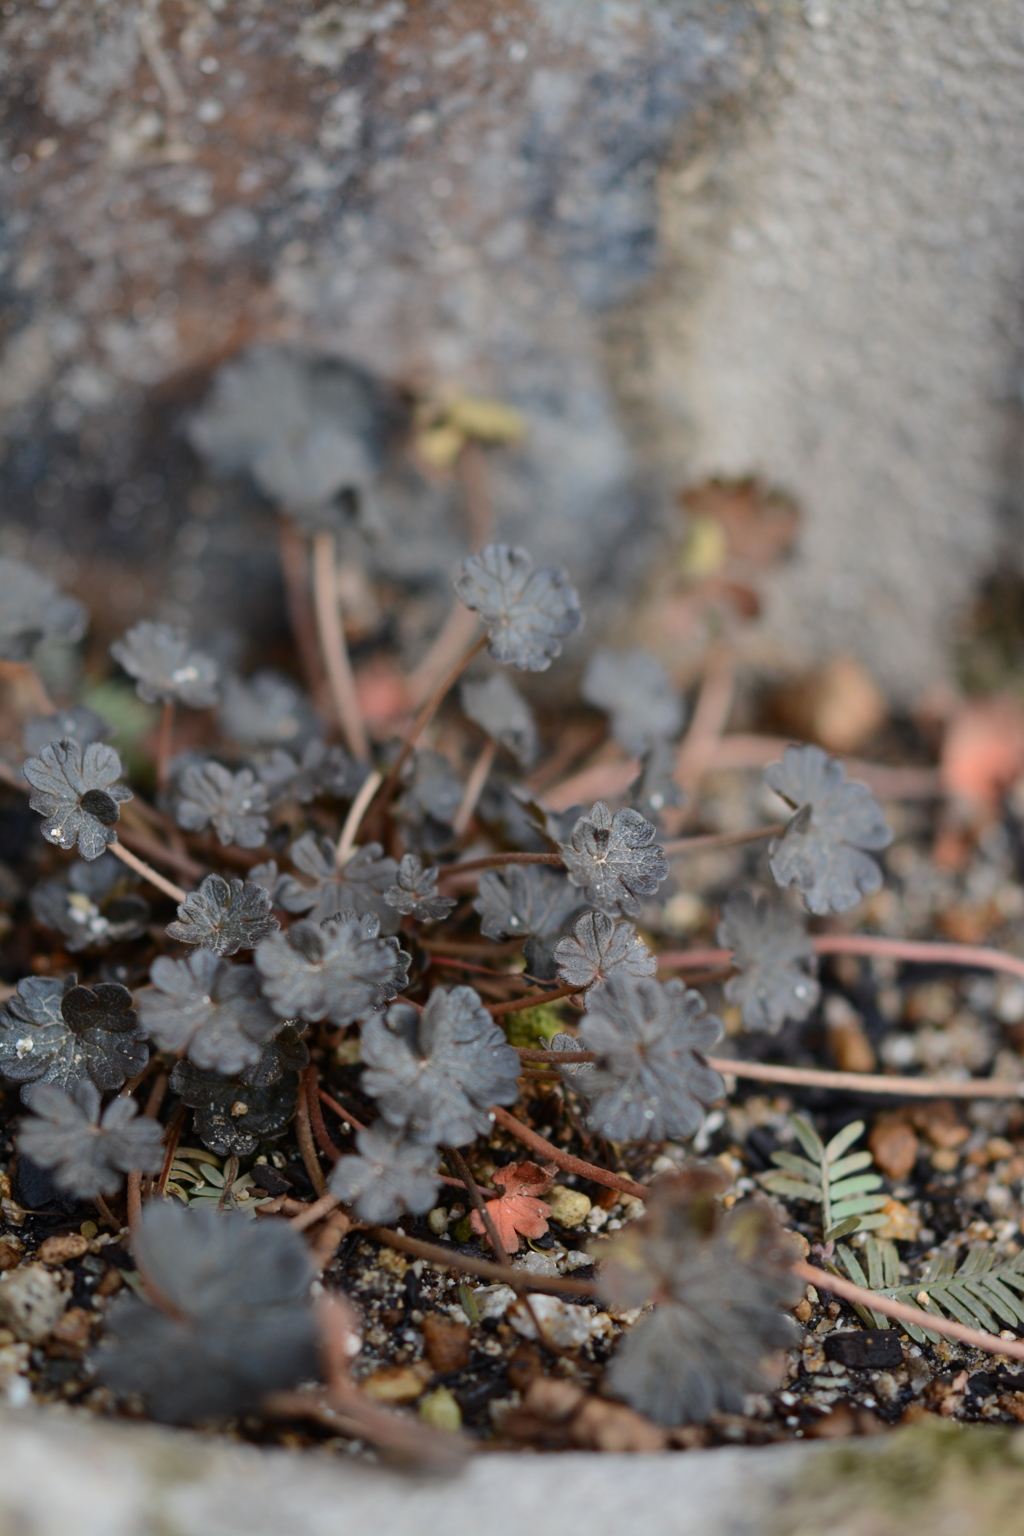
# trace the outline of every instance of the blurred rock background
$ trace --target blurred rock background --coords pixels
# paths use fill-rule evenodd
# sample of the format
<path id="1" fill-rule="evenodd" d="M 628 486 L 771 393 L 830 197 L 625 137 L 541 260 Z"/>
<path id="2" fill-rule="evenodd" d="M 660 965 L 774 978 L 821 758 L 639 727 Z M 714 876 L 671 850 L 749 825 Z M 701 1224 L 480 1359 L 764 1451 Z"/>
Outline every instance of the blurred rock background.
<path id="1" fill-rule="evenodd" d="M 357 642 L 385 639 L 414 656 L 446 610 L 448 573 L 467 541 L 461 482 L 410 448 L 426 402 L 467 395 L 498 397 L 523 415 L 526 440 L 489 453 L 497 532 L 571 568 L 589 604 L 589 636 L 620 630 L 653 571 L 694 558 L 679 490 L 712 475 L 758 475 L 796 500 L 803 518 L 797 550 L 768 581 L 755 649 L 772 666 L 851 652 L 898 698 L 948 674 L 953 628 L 984 575 L 1019 563 L 1022 268 L 1024 253 L 1024 0 L 337 0 L 11 0 L 0 6 L 4 322 L 0 368 L 0 552 L 31 558 L 91 602 L 98 648 L 142 613 L 185 622 L 239 666 L 272 654 L 285 635 L 273 502 L 224 450 L 226 411 L 236 439 L 316 419 L 326 454 L 353 463 L 356 494 L 337 499 Z"/>

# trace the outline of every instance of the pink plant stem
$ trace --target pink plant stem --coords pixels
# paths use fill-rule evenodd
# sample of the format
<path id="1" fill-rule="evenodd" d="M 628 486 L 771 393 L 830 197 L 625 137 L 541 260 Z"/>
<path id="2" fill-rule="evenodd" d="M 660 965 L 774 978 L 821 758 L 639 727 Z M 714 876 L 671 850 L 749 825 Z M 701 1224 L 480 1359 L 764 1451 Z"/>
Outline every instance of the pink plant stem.
<path id="1" fill-rule="evenodd" d="M 327 1092 L 319 1086 L 318 1095 L 320 1102 L 328 1107 L 346 1123 L 352 1126 L 356 1131 L 364 1131 L 366 1127 Z"/>
<path id="2" fill-rule="evenodd" d="M 1018 1359 L 1024 1359 L 1024 1343 L 1015 1339 L 1006 1339 L 959 1324 L 936 1314 L 883 1296 L 799 1260 L 792 1265 L 793 1272 L 807 1284 L 905 1323 L 912 1323 L 926 1331 L 952 1338 L 977 1349 Z"/>
<path id="3" fill-rule="evenodd" d="M 513 864 L 545 864 L 557 867 L 563 867 L 562 857 L 557 854 L 512 852 L 502 852 L 445 866 L 440 869 L 439 878 L 444 879 Z"/>
<path id="4" fill-rule="evenodd" d="M 365 762 L 369 759 L 369 744 L 359 704 L 339 607 L 335 542 L 333 534 L 327 530 L 313 534 L 313 580 L 315 617 L 323 661 L 326 669 L 336 719 L 349 750 L 358 761 Z"/>
<path id="5" fill-rule="evenodd" d="M 116 841 L 108 845 L 108 850 L 149 883 L 180 904 L 184 902 L 188 893 L 181 887 L 166 879 L 147 864 L 133 854 L 119 842 Z"/>
<path id="6" fill-rule="evenodd" d="M 868 935 L 825 934 L 813 937 L 814 951 L 821 956 L 846 954 L 936 965 L 952 965 L 996 971 L 1024 979 L 1024 960 L 987 946 L 973 946 L 941 941 L 915 941 Z M 731 964 L 732 952 L 724 949 L 695 949 L 664 952 L 658 955 L 659 965 L 666 969 L 700 969 Z"/>
<path id="7" fill-rule="evenodd" d="M 573 1156 L 567 1153 L 528 1127 L 500 1106 L 492 1106 L 490 1112 L 499 1125 L 524 1144 L 565 1170 L 642 1201 L 650 1194 L 646 1186 Z"/>
<path id="8" fill-rule="evenodd" d="M 499 1017 L 561 1000 L 585 990 L 583 986 L 566 986 L 549 992 L 536 992 L 520 998 L 488 1005 L 488 1010 L 493 1018 Z"/>
<path id="9" fill-rule="evenodd" d="M 777 822 L 764 827 L 733 833 L 719 833 L 703 834 L 670 840 L 661 845 L 666 855 L 670 857 L 686 854 L 728 848 L 779 836 L 785 831 L 786 822 Z"/>
<path id="10" fill-rule="evenodd" d="M 457 810 L 452 824 L 455 831 L 461 838 L 468 828 L 485 785 L 498 750 L 498 744 L 492 740 L 488 740 L 483 747 L 467 780 L 461 801 Z"/>
<path id="11" fill-rule="evenodd" d="M 764 1082 L 902 1097 L 931 1098 L 1024 1099 L 1024 1083 L 993 1078 L 935 1079 L 797 1068 L 722 1058 L 706 1057 L 708 1065 L 724 1074 Z M 572 1063 L 585 1059 L 580 1053 L 567 1053 Z"/>

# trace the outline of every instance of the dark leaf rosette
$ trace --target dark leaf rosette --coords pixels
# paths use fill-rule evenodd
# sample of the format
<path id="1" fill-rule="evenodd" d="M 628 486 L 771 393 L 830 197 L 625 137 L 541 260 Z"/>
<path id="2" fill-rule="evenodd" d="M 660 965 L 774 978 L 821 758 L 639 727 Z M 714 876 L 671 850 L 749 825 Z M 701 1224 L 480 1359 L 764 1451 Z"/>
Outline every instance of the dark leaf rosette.
<path id="1" fill-rule="evenodd" d="M 266 786 L 258 782 L 250 768 L 233 772 L 214 761 L 186 764 L 177 780 L 174 813 L 178 825 L 188 831 L 200 831 L 212 826 L 220 843 L 225 846 L 233 844 L 243 848 L 256 848 L 264 844 L 269 823 L 267 818 L 268 796 Z"/>
<path id="2" fill-rule="evenodd" d="M 486 937 L 499 941 L 509 938 L 524 939 L 527 963 L 532 974 L 546 980 L 553 978 L 556 966 L 552 958 L 552 945 L 582 905 L 581 898 L 563 872 L 544 865 L 513 865 L 499 871 L 487 870 L 480 876 L 474 908 L 481 916 L 481 931 Z"/>
<path id="3" fill-rule="evenodd" d="M 260 993 L 259 976 L 252 967 L 230 964 L 208 950 L 200 948 L 181 961 L 158 956 L 150 968 L 152 985 L 141 990 L 138 998 L 143 1030 L 161 1050 L 186 1053 L 189 1060 L 202 1069 L 233 1075 L 260 1061 L 261 1048 L 280 1028 L 280 1022 Z"/>
<path id="4" fill-rule="evenodd" d="M 74 740 L 83 750 L 92 743 L 105 741 L 111 733 L 111 726 L 104 718 L 86 705 L 80 704 L 53 714 L 34 717 L 26 723 L 23 734 L 23 743 L 26 754 L 37 756 L 48 743 L 65 740 Z"/>
<path id="5" fill-rule="evenodd" d="M 87 860 L 97 859 L 116 838 L 113 828 L 119 818 L 121 804 L 132 798 L 132 792 L 117 781 L 123 772 L 120 757 L 112 747 L 95 741 L 84 748 L 72 739 L 45 745 L 37 757 L 31 757 L 23 765 L 23 775 L 32 787 L 29 799 L 30 807 L 44 817 L 42 832 L 48 842 L 69 851 L 77 845 L 80 856 Z"/>
<path id="6" fill-rule="evenodd" d="M 281 876 L 275 895 L 275 901 L 289 913 L 306 913 L 315 924 L 343 910 L 351 910 L 360 915 L 371 911 L 380 919 L 382 934 L 395 934 L 399 926 L 398 914 L 385 900 L 384 892 L 395 883 L 398 865 L 394 859 L 384 856 L 380 843 L 369 843 L 356 850 L 340 871 L 334 863 L 334 844 L 308 831 L 291 846 L 290 855 L 293 865 L 308 880 L 308 884 L 291 875 Z"/>
<path id="7" fill-rule="evenodd" d="M 108 852 L 93 862 L 75 861 L 65 879 L 46 880 L 30 892 L 29 903 L 36 921 L 60 934 L 65 949 L 71 954 L 94 948 L 98 950 L 142 936 L 151 917 L 151 906 L 134 888 L 133 879 L 126 867 Z"/>
<path id="8" fill-rule="evenodd" d="M 309 1051 L 294 1028 L 286 1027 L 279 1036 L 265 1045 L 258 1063 L 229 1080 L 217 1073 L 203 1072 L 187 1061 L 178 1061 L 172 1073 L 169 1087 L 194 1111 L 194 1127 L 204 1145 L 219 1156 L 250 1156 L 262 1141 L 279 1135 L 294 1116 L 297 1100 L 296 1073 L 308 1065 Z"/>
<path id="9" fill-rule="evenodd" d="M 178 919 L 167 926 L 168 936 L 179 941 L 208 949 L 221 956 L 231 956 L 241 948 L 253 949 L 264 939 L 278 930 L 279 924 L 272 914 L 270 892 L 261 885 L 236 878 L 226 879 L 214 873 L 204 878 L 197 890 L 189 893 L 178 909 Z"/>
<path id="10" fill-rule="evenodd" d="M 653 976 L 657 970 L 657 958 L 637 935 L 632 925 L 624 921 L 617 921 L 599 912 L 586 912 L 577 919 L 570 935 L 558 941 L 553 950 L 558 979 L 562 985 L 586 988 L 588 998 L 613 974 L 627 974 L 635 976 Z"/>
<path id="11" fill-rule="evenodd" d="M 581 686 L 581 694 L 586 701 L 609 715 L 612 735 L 631 754 L 638 755 L 650 748 L 653 743 L 674 738 L 682 728 L 684 715 L 682 699 L 673 687 L 666 669 L 657 657 L 641 649 L 619 652 L 600 648 L 590 657 Z"/>
<path id="12" fill-rule="evenodd" d="M 796 811 L 782 835 L 769 845 L 769 863 L 773 877 L 780 886 L 795 885 L 809 910 L 816 915 L 850 910 L 863 897 L 875 893 L 882 884 L 882 871 L 870 852 L 886 848 L 893 839 L 880 805 L 865 784 L 847 780 L 843 765 L 816 746 L 787 747 L 781 761 L 764 769 L 765 782 Z"/>
<path id="13" fill-rule="evenodd" d="M 654 979 L 621 974 L 612 975 L 591 999 L 578 1036 L 585 1049 L 598 1054 L 597 1070 L 576 1082 L 585 1086 L 589 1124 L 594 1131 L 612 1140 L 689 1139 L 700 1129 L 707 1107 L 726 1093 L 722 1076 L 708 1065 L 704 1055 L 722 1036 L 721 1020 L 709 1014 L 703 998 L 677 978 L 663 984 Z"/>
<path id="14" fill-rule="evenodd" d="M 224 680 L 221 693 L 220 720 L 222 733 L 228 740 L 245 749 L 288 747 L 315 735 L 317 721 L 311 705 L 299 688 L 288 678 L 270 671 L 262 671 L 245 680 L 229 674 Z"/>
<path id="15" fill-rule="evenodd" d="M 94 1083 L 82 1078 L 68 1094 L 50 1082 L 33 1084 L 29 1101 L 31 1115 L 23 1121 L 17 1139 L 19 1152 L 36 1165 L 51 1171 L 56 1187 L 86 1199 L 115 1194 L 122 1187 L 125 1172 L 136 1171 L 153 1174 L 159 1171 L 163 1158 L 163 1128 L 155 1120 L 139 1116 L 139 1104 L 130 1097 L 116 1097 L 101 1115 L 101 1096 Z"/>
<path id="16" fill-rule="evenodd" d="M 627 807 L 612 813 L 606 804 L 597 801 L 588 814 L 578 818 L 568 843 L 558 844 L 571 882 L 582 891 L 587 903 L 611 916 L 640 917 L 642 909 L 641 897 L 652 897 L 668 875 L 668 864 L 662 848 L 656 844 L 657 828 L 637 812 Z"/>
<path id="17" fill-rule="evenodd" d="M 641 757 L 641 774 L 629 787 L 629 800 L 631 807 L 654 824 L 660 827 L 663 814 L 668 809 L 679 808 L 686 798 L 674 778 L 677 749 L 665 741 L 655 741 Z"/>
<path id="18" fill-rule="evenodd" d="M 490 654 L 496 661 L 534 672 L 544 671 L 561 651 L 563 639 L 580 628 L 583 618 L 576 593 L 563 570 L 553 567 L 534 568 L 527 550 L 496 543 L 465 559 L 453 586 L 462 603 L 479 614 L 487 628 Z"/>
<path id="19" fill-rule="evenodd" d="M 800 1334 L 782 1309 L 797 1302 L 803 1287 L 790 1268 L 798 1254 L 766 1205 L 743 1201 L 725 1215 L 717 1209 L 713 1194 L 721 1183 L 699 1169 L 657 1182 L 645 1216 L 615 1236 L 602 1269 L 601 1286 L 611 1303 L 632 1308 L 654 1298 L 655 1307 L 621 1339 L 609 1368 L 608 1389 L 651 1419 L 668 1426 L 706 1422 L 713 1412 L 742 1413 L 745 1396 L 773 1385 L 766 1363 L 774 1353 L 794 1346 Z"/>
<path id="20" fill-rule="evenodd" d="M 218 668 L 214 660 L 203 652 L 192 648 L 186 634 L 166 624 L 143 620 L 133 626 L 122 639 L 113 643 L 110 648 L 112 656 L 126 672 L 136 680 L 136 691 L 147 703 L 176 702 L 195 708 L 208 708 L 217 703 Z"/>
<path id="21" fill-rule="evenodd" d="M 347 755 L 341 747 L 314 738 L 306 744 L 298 757 L 283 748 L 275 748 L 259 765 L 258 776 L 273 801 L 289 799 L 307 805 L 320 796 L 348 800 L 354 797 L 365 777 L 366 769 Z"/>
<path id="22" fill-rule="evenodd" d="M 28 1103 L 32 1085 L 41 1081 L 67 1090 L 86 1078 L 105 1091 L 115 1090 L 144 1069 L 150 1055 L 128 990 L 119 984 L 98 982 L 93 989 L 77 985 L 73 977 L 64 982 L 51 978 L 31 977 L 19 982 L 16 993 L 0 1008 L 0 1072 L 11 1081 L 23 1084 L 21 1099 Z"/>
<path id="23" fill-rule="evenodd" d="M 536 723 L 530 707 L 505 672 L 497 672 L 482 682 L 464 680 L 459 691 L 463 712 L 489 736 L 512 755 L 525 771 L 534 765 L 537 756 L 538 740 Z"/>
<path id="24" fill-rule="evenodd" d="M 175 1319 L 134 1295 L 118 1299 L 108 1312 L 108 1341 L 91 1356 L 100 1380 L 119 1393 L 138 1393 L 155 1419 L 172 1423 L 188 1423 L 258 1410 L 264 1393 L 289 1388 L 317 1374 L 317 1335 L 309 1293 L 314 1273 L 304 1240 L 283 1221 L 249 1222 L 241 1213 L 187 1208 L 171 1201 L 146 1203 L 132 1247 L 141 1270 L 179 1315 Z"/>
<path id="25" fill-rule="evenodd" d="M 719 943 L 733 951 L 733 964 L 739 972 L 728 980 L 724 989 L 727 1001 L 740 1007 L 746 1029 L 776 1033 L 787 1020 L 804 1021 L 817 1004 L 821 990 L 814 973 L 816 963 L 813 941 L 800 917 L 782 898 L 754 897 L 742 891 L 725 902 L 717 935 Z"/>
<path id="26" fill-rule="evenodd" d="M 404 1139 L 402 1133 L 385 1125 L 378 1124 L 357 1132 L 356 1143 L 358 1154 L 342 1156 L 336 1164 L 329 1181 L 330 1188 L 343 1204 L 352 1206 L 357 1216 L 370 1223 L 389 1222 L 405 1212 L 415 1215 L 426 1213 L 434 1203 L 439 1187 L 436 1171 L 436 1153 L 434 1148 Z"/>
<path id="27" fill-rule="evenodd" d="M 489 1105 L 513 1103 L 518 1095 L 519 1058 L 472 988 L 458 986 L 450 991 L 436 989 L 421 1015 L 404 1003 L 395 1004 L 385 1014 L 374 1014 L 362 1025 L 361 1056 L 366 1065 L 361 1086 L 376 1100 L 387 1123 L 423 1145 L 465 1145 L 490 1128 Z"/>
<path id="28" fill-rule="evenodd" d="M 83 637 L 87 626 L 87 611 L 78 600 L 62 595 L 53 579 L 20 560 L 0 557 L 0 660 L 27 661 L 39 643 L 45 640 L 71 645 Z"/>
<path id="29" fill-rule="evenodd" d="M 372 913 L 342 912 L 318 925 L 308 921 L 296 922 L 286 933 L 274 934 L 262 941 L 256 951 L 256 964 L 263 981 L 263 991 L 273 1008 L 284 1018 L 298 1017 L 314 1022 L 325 1018 L 340 1026 L 355 1022 L 392 999 L 407 986 L 409 959 L 394 937 L 381 937 L 379 919 Z"/>
<path id="30" fill-rule="evenodd" d="M 402 915 L 411 915 L 423 921 L 444 919 L 458 903 L 452 898 L 439 895 L 437 891 L 438 868 L 424 866 L 418 855 L 409 853 L 404 855 L 399 862 L 395 883 L 382 893 L 385 901 Z"/>

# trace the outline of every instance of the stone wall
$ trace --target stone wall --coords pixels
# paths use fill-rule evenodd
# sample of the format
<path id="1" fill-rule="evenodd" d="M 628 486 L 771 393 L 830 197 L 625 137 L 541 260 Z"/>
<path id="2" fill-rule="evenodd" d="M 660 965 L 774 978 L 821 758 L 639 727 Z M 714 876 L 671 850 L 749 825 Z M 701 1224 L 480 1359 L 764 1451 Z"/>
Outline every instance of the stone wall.
<path id="1" fill-rule="evenodd" d="M 0 58 L 7 82 L 3 143 L 6 317 L 0 368 L 2 548 L 30 555 L 105 602 L 101 628 L 117 629 L 144 608 L 191 620 L 231 653 L 231 631 L 259 612 L 271 636 L 281 616 L 272 509 L 244 476 L 218 477 L 192 452 L 185 431 L 221 367 L 254 345 L 277 347 L 315 375 L 326 357 L 355 369 L 385 406 L 390 435 L 351 538 L 374 569 L 420 595 L 423 628 L 441 611 L 443 579 L 464 540 L 457 488 L 422 474 L 403 451 L 402 425 L 413 395 L 444 390 L 497 394 L 520 408 L 531 430 L 525 447 L 501 453 L 494 485 L 498 531 L 571 566 L 590 601 L 593 634 L 634 591 L 673 523 L 679 483 L 710 472 L 759 472 L 800 498 L 808 520 L 800 556 L 777 583 L 766 624 L 794 650 L 855 649 L 900 693 L 941 674 L 951 613 L 1013 538 L 1017 493 L 1019 235 L 1024 221 L 1024 0 L 461 0 L 274 0 L 43 0 L 0 7 Z"/>

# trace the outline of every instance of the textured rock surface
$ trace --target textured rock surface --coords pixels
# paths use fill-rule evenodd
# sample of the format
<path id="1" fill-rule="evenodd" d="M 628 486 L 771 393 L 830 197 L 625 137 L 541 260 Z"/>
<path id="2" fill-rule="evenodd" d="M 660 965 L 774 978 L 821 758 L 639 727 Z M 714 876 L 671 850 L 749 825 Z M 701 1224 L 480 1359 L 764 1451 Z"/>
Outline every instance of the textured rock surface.
<path id="1" fill-rule="evenodd" d="M 58 541 L 153 565 L 169 545 L 181 559 L 163 606 L 225 605 L 233 583 L 195 564 L 222 564 L 239 544 L 238 521 L 253 520 L 240 559 L 246 595 L 273 586 L 270 520 L 247 492 L 204 489 L 174 428 L 182 411 L 204 396 L 214 367 L 252 341 L 272 341 L 363 368 L 396 390 L 445 387 L 501 395 L 525 412 L 531 436 L 494 489 L 502 534 L 529 542 L 539 556 L 567 558 L 584 588 L 611 590 L 639 570 L 656 510 L 640 496 L 601 360 L 598 317 L 651 274 L 657 249 L 656 170 L 694 112 L 743 84 L 759 46 L 755 7 L 744 0 L 586 0 L 518 0 L 510 5 L 383 0 L 378 3 L 178 5 L 147 0 L 67 0 L 58 7 L 13 8 L 0 33 L 10 92 L 6 181 L 13 316 L 1 370 L 9 506 Z M 373 557 L 397 577 L 419 582 L 451 568 L 463 542 L 452 491 L 423 482 L 398 454 L 371 514 Z"/>
<path id="2" fill-rule="evenodd" d="M 88 555 L 78 585 L 111 590 L 99 623 L 114 632 L 144 609 L 205 625 L 280 611 L 272 511 L 240 478 L 212 483 L 185 442 L 184 420 L 207 396 L 215 369 L 255 342 L 369 371 L 383 408 L 385 472 L 353 537 L 374 565 L 425 594 L 410 626 L 430 627 L 441 607 L 432 582 L 462 548 L 462 511 L 453 485 L 422 479 L 400 447 L 410 389 L 496 393 L 522 408 L 531 428 L 525 448 L 503 453 L 495 491 L 500 532 L 572 564 L 597 620 L 654 554 L 679 482 L 707 472 L 761 472 L 801 499 L 809 521 L 800 557 L 778 584 L 769 623 L 777 636 L 812 653 L 854 648 L 897 690 L 911 691 L 939 670 L 951 612 L 1015 538 L 1020 490 L 1020 256 L 1024 233 L 1024 0 L 510 0 L 506 5 L 438 0 L 64 0 L 0 8 L 0 57 L 7 80 L 0 165 L 7 320 L 0 357 L 2 549 L 54 567 Z"/>
<path id="3" fill-rule="evenodd" d="M 906 692 L 937 675 L 958 608 L 979 574 L 1006 560 L 1019 570 L 1021 511 L 1022 264 L 1024 260 L 1024 4 L 1016 0 L 807 0 L 801 7 L 779 6 L 764 96 L 713 151 L 664 177 L 661 274 L 623 328 L 629 339 L 622 375 L 644 402 L 632 414 L 652 436 L 645 451 L 669 478 L 756 469 L 797 496 L 808 518 L 800 556 L 775 589 L 772 628 L 811 657 L 852 648 L 888 685 Z"/>

